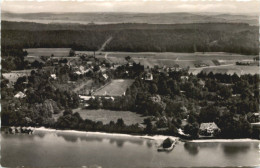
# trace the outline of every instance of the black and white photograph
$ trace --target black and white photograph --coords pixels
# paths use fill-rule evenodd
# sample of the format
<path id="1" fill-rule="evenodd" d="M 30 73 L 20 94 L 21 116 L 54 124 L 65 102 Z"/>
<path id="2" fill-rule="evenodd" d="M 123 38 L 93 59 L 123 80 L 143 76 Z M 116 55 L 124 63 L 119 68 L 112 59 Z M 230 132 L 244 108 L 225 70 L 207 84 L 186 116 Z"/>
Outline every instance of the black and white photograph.
<path id="1" fill-rule="evenodd" d="M 219 1 L 185 0 L 164 1 L 150 0 L 85 0 L 75 1 L 45 0 L 34 1 L 2 0 L 1 5 L 1 129 L 0 167 L 9 168 L 21 167 L 26 168 L 133 168 L 238 167 L 255 168 L 260 167 L 260 110 L 259 97 L 260 93 L 259 44 L 259 35 L 260 1 L 228 0 Z"/>

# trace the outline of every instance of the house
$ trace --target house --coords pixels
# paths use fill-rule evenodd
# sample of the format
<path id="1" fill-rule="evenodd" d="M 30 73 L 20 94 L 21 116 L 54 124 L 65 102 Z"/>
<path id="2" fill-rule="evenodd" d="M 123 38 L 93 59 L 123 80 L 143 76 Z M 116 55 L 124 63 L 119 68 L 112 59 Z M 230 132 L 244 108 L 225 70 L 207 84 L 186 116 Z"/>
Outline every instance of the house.
<path id="1" fill-rule="evenodd" d="M 79 95 L 79 98 L 82 100 L 87 101 L 91 99 L 91 98 L 95 99 L 95 97 L 91 96 L 85 96 Z"/>
<path id="2" fill-rule="evenodd" d="M 54 66 L 59 64 L 59 60 L 57 59 L 53 59 L 51 60 L 53 64 L 53 66 Z"/>
<path id="3" fill-rule="evenodd" d="M 51 78 L 53 79 L 57 79 L 57 78 L 56 74 L 51 74 Z"/>
<path id="4" fill-rule="evenodd" d="M 112 96 L 108 97 L 103 97 L 107 100 L 110 100 L 114 101 L 115 98 Z"/>
<path id="5" fill-rule="evenodd" d="M 78 75 L 83 74 L 79 71 L 75 71 L 77 72 L 73 72 Z"/>
<path id="6" fill-rule="evenodd" d="M 198 82 L 199 85 L 204 88 L 205 86 L 205 81 L 204 81 L 200 79 Z"/>
<path id="7" fill-rule="evenodd" d="M 259 112 L 253 113 L 252 114 L 251 112 L 247 114 L 247 120 L 251 123 L 253 123 L 260 122 L 260 118 L 258 117 L 260 117 Z"/>
<path id="8" fill-rule="evenodd" d="M 101 75 L 103 76 L 106 81 L 108 79 L 108 75 L 106 74 Z"/>
<path id="9" fill-rule="evenodd" d="M 93 62 L 91 61 L 87 61 L 87 65 L 92 65 Z"/>
<path id="10" fill-rule="evenodd" d="M 18 98 L 23 98 L 27 96 L 22 92 L 21 91 L 19 92 L 13 97 Z"/>
<path id="11" fill-rule="evenodd" d="M 153 77 L 152 73 L 146 73 L 145 76 L 145 80 L 151 81 L 152 79 L 153 81 Z"/>
<path id="12" fill-rule="evenodd" d="M 217 125 L 213 122 L 209 122 L 211 123 L 201 123 L 199 130 L 199 134 L 203 136 L 213 136 L 219 133 L 220 131 L 220 130 Z"/>
<path id="13" fill-rule="evenodd" d="M 189 78 L 189 76 L 181 76 L 181 80 L 188 80 Z"/>

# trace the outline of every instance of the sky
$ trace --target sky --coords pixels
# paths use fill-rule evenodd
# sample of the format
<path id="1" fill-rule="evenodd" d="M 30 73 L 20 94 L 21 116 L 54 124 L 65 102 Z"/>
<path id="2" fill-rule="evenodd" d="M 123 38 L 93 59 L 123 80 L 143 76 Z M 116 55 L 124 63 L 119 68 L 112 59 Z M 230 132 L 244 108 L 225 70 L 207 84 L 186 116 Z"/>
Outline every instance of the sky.
<path id="1" fill-rule="evenodd" d="M 74 1 L 53 1 L 55 0 L 47 1 L 39 0 L 39 2 L 35 1 L 9 1 L 3 0 L 1 5 L 2 11 L 12 12 L 19 13 L 29 13 L 52 12 L 58 13 L 69 12 L 121 12 L 154 13 L 159 13 L 182 12 L 207 12 L 230 13 L 259 13 L 260 9 L 260 1 L 254 0 L 249 2 L 241 0 L 239 2 L 234 0 L 212 1 L 199 0 L 181 1 L 174 0 L 170 1 L 159 1 L 157 0 L 153 1 L 127 0 L 129 1 L 117 0 L 112 1 L 104 0 L 89 1 L 78 0 L 78 2 Z"/>

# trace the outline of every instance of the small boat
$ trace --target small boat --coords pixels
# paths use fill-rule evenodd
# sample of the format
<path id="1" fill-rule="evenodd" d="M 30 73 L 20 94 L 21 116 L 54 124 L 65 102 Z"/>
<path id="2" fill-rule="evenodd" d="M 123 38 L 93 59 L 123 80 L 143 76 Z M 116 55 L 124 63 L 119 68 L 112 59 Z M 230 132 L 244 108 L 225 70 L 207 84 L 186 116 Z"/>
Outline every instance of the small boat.
<path id="1" fill-rule="evenodd" d="M 168 152 L 172 151 L 175 146 L 177 142 L 176 140 L 172 140 L 171 138 L 167 138 L 167 140 L 166 138 L 158 148 L 157 151 L 160 152 Z"/>

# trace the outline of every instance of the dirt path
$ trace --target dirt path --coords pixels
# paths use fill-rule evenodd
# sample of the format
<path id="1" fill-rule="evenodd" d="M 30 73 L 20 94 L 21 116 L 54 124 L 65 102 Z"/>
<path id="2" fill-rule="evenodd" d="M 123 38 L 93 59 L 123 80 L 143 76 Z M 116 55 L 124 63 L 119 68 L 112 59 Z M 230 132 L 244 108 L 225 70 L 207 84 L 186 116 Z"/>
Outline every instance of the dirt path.
<path id="1" fill-rule="evenodd" d="M 111 43 L 110 42 L 113 38 L 111 35 L 103 44 L 99 50 L 98 49 L 99 52 L 104 50 L 107 44 Z"/>

